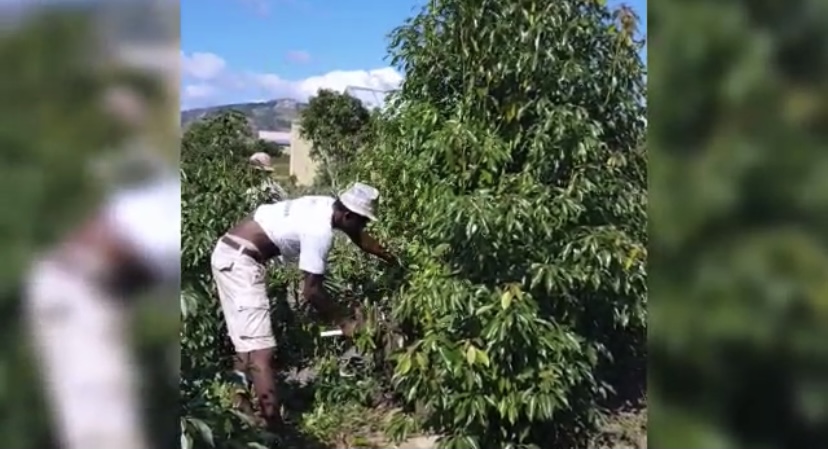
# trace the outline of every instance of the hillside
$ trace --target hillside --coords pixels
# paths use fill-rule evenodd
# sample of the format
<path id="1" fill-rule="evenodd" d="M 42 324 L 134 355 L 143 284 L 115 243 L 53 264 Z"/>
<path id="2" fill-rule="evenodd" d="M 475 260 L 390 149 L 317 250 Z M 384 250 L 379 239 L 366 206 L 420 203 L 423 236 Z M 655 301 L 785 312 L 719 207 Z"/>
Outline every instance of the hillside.
<path id="1" fill-rule="evenodd" d="M 250 118 L 252 124 L 256 130 L 281 131 L 289 131 L 291 122 L 297 118 L 299 113 L 306 105 L 295 100 L 289 99 L 278 99 L 270 101 L 224 105 L 181 111 L 181 125 L 183 129 L 193 122 L 215 114 L 234 109 L 240 111 Z"/>

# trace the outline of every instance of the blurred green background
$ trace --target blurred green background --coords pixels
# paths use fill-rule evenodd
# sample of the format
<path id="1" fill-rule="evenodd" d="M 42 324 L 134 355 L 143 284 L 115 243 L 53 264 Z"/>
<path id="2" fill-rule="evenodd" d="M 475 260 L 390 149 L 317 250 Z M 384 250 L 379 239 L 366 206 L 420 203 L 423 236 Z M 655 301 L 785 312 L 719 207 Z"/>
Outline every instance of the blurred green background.
<path id="1" fill-rule="evenodd" d="M 138 67 L 133 60 L 127 64 L 121 49 L 145 43 L 137 30 L 152 30 L 153 46 L 168 40 L 167 45 L 175 47 L 178 34 L 177 5 L 170 4 L 154 22 L 146 7 L 137 3 L 111 8 L 102 3 L 74 2 L 68 6 L 22 6 L 4 3 L 0 8 L 0 161 L 0 200 L 4 212 L 0 216 L 0 304 L 2 320 L 0 331 L 0 447 L 43 449 L 55 446 L 43 405 L 43 396 L 21 314 L 21 282 L 33 257 L 94 211 L 105 192 L 119 182 L 113 169 L 104 176 L 92 169 L 99 161 L 116 161 L 139 131 L 147 146 L 169 163 L 177 159 L 177 121 L 178 99 L 168 87 L 169 81 Z M 148 302 L 137 310 L 138 349 L 146 362 L 144 368 L 153 388 L 147 396 L 152 426 L 158 442 L 155 447 L 176 447 L 177 420 L 177 362 L 171 354 L 178 335 L 178 299 Z M 127 89 L 142 101 L 152 120 L 140 126 L 116 120 L 103 103 L 107 92 L 113 87 Z M 129 33 L 119 33 L 128 21 L 131 25 Z"/>
<path id="2" fill-rule="evenodd" d="M 653 3 L 649 6 L 650 130 L 651 203 L 649 379 L 651 445 L 661 448 L 768 448 L 823 447 L 828 439 L 828 263 L 826 252 L 828 197 L 828 155 L 825 151 L 828 104 L 828 3 L 802 0 L 783 2 L 759 1 L 746 2 L 676 1 Z"/>

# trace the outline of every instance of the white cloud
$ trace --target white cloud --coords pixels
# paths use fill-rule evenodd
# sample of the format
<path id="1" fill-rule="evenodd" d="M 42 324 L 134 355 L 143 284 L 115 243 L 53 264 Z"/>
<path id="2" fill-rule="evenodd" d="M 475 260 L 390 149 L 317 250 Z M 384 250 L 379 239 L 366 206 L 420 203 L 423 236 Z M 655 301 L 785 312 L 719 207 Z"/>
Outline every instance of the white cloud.
<path id="1" fill-rule="evenodd" d="M 181 54 L 181 66 L 183 75 L 202 80 L 210 80 L 216 78 L 225 70 L 227 65 L 224 59 L 212 53 L 198 52 L 188 55 L 182 51 Z"/>
<path id="2" fill-rule="evenodd" d="M 186 100 L 196 100 L 201 99 L 208 98 L 215 94 L 217 90 L 214 86 L 206 83 L 201 83 L 197 84 L 191 84 L 184 87 L 183 96 Z"/>
<path id="3" fill-rule="evenodd" d="M 247 72 L 231 69 L 220 56 L 210 53 L 198 53 L 186 54 L 182 52 L 182 67 L 185 77 L 196 81 L 182 86 L 182 99 L 186 108 L 196 104 L 200 106 L 249 101 L 259 99 L 290 98 L 301 101 L 306 101 L 320 89 L 343 91 L 350 86 L 369 88 L 381 90 L 389 90 L 397 88 L 404 78 L 394 68 L 388 67 L 366 70 L 338 70 L 302 79 L 287 79 L 275 73 Z"/>
<path id="4" fill-rule="evenodd" d="M 381 90 L 389 90 L 397 88 L 403 80 L 402 76 L 394 69 L 390 67 L 386 67 L 372 70 L 342 71 L 334 71 L 323 75 L 308 78 L 297 83 L 298 90 L 304 95 L 308 97 L 313 95 L 320 89 L 325 88 L 340 91 L 344 91 L 346 87 L 353 86 L 369 88 Z"/>
<path id="5" fill-rule="evenodd" d="M 300 80 L 287 80 L 275 74 L 250 74 L 249 79 L 255 86 L 272 95 L 288 95 L 292 98 L 303 101 L 316 94 L 319 89 L 329 89 L 343 92 L 347 87 L 352 86 L 384 90 L 389 90 L 397 88 L 403 80 L 402 75 L 391 67 L 369 70 L 334 71 Z"/>

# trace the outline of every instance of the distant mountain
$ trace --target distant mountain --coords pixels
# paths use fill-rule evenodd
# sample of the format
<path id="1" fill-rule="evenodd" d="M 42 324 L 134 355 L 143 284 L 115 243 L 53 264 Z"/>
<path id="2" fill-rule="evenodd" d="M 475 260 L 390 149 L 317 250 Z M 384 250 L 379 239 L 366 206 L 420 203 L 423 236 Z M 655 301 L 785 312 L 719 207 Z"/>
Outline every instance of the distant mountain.
<path id="1" fill-rule="evenodd" d="M 185 128 L 194 122 L 216 114 L 230 110 L 237 110 L 245 114 L 250 120 L 256 131 L 289 131 L 293 121 L 298 118 L 300 111 L 308 105 L 291 99 L 278 99 L 265 102 L 246 103 L 217 106 L 187 110 L 181 112 L 181 127 Z"/>

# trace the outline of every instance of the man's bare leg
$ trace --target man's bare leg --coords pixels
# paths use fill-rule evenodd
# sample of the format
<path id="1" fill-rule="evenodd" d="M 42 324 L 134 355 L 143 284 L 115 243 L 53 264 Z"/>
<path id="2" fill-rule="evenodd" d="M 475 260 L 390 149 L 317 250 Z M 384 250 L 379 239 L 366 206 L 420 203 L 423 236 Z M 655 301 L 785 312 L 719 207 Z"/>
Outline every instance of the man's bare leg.
<path id="1" fill-rule="evenodd" d="M 250 358 L 249 353 L 235 354 L 233 367 L 235 375 L 239 377 L 243 387 L 237 388 L 234 393 L 233 402 L 233 406 L 240 411 L 252 418 L 256 418 L 256 414 L 252 404 L 249 392 L 250 370 Z"/>
<path id="2" fill-rule="evenodd" d="M 275 376 L 275 372 L 273 368 L 274 348 L 269 348 L 253 351 L 248 353 L 250 362 L 248 371 L 252 378 L 254 389 L 260 405 L 261 412 L 270 430 L 277 431 L 281 429 L 283 424 L 281 413 L 281 404 L 278 395 Z"/>

